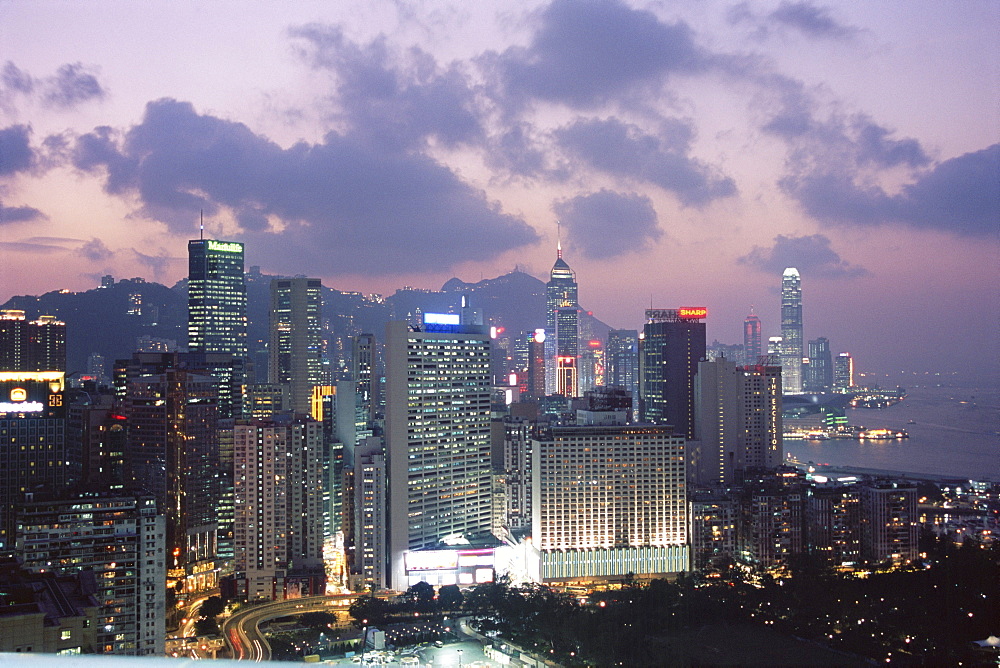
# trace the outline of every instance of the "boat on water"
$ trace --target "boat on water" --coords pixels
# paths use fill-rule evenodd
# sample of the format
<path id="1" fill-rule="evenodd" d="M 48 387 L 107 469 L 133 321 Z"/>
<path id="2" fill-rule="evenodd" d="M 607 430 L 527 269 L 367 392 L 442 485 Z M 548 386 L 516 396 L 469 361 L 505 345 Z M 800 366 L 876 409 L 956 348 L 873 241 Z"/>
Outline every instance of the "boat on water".
<path id="1" fill-rule="evenodd" d="M 903 430 L 893 430 L 885 428 L 862 430 L 857 433 L 857 438 L 861 440 L 891 440 L 908 438 L 909 434 Z"/>

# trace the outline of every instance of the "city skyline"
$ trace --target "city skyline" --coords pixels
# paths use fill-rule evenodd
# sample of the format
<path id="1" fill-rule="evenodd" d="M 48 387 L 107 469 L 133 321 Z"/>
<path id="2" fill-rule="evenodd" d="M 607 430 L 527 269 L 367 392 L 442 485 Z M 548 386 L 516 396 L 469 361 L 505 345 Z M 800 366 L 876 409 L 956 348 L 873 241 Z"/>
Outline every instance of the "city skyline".
<path id="1" fill-rule="evenodd" d="M 698 8 L 644 3 L 537 3 L 525 8 L 402 9 L 381 3 L 359 8 L 260 3 L 235 15 L 228 3 L 204 7 L 101 5 L 105 12 L 45 2 L 8 6 L 0 107 L 1 297 L 93 287 L 101 275 L 142 276 L 171 285 L 186 273 L 185 244 L 198 236 L 199 211 L 206 212 L 206 237 L 245 242 L 248 262 L 271 274 L 307 273 L 338 289 L 388 293 L 397 285 L 437 288 L 452 275 L 468 280 L 504 274 L 517 264 L 540 279 L 548 274 L 560 219 L 563 245 L 580 285 L 580 303 L 614 328 L 638 327 L 646 306 L 707 305 L 708 338 L 738 343 L 743 319 L 753 303 L 766 335 L 779 333 L 779 275 L 785 266 L 800 269 L 807 312 L 803 341 L 827 336 L 834 353 L 849 350 L 864 370 L 974 371 L 1000 314 L 996 291 L 989 289 L 997 277 L 997 120 L 996 5 L 801 3 L 717 4 Z M 109 27 L 125 38 L 106 40 Z"/>

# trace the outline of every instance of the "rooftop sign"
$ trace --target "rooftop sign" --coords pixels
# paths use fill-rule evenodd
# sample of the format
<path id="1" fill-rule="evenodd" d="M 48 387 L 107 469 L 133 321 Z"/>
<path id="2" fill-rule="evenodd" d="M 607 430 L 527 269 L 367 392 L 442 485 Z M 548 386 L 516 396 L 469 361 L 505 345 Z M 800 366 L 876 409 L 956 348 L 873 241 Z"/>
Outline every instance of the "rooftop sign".
<path id="1" fill-rule="evenodd" d="M 213 240 L 207 240 L 207 246 L 208 250 L 235 253 L 243 253 L 243 244 L 238 242 L 225 242 Z"/>

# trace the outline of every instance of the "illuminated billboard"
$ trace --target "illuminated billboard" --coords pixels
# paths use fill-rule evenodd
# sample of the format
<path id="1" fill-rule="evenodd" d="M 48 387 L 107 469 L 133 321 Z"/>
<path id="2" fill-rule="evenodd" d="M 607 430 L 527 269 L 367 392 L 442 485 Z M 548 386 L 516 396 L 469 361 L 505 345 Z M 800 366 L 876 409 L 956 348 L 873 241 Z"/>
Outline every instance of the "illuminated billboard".
<path id="1" fill-rule="evenodd" d="M 235 253 L 242 253 L 244 249 L 243 244 L 238 242 L 225 242 L 213 240 L 207 240 L 207 246 L 208 250 Z"/>
<path id="2" fill-rule="evenodd" d="M 678 309 L 678 317 L 684 319 L 702 319 L 707 317 L 707 308 L 703 307 L 682 307 Z"/>
<path id="3" fill-rule="evenodd" d="M 443 325 L 460 325 L 460 316 L 457 314 L 425 313 L 423 317 L 424 324 Z"/>
<path id="4" fill-rule="evenodd" d="M 63 396 L 65 385 L 63 372 L 0 372 L 0 417 L 22 416 L 27 417 L 64 417 Z"/>
<path id="5" fill-rule="evenodd" d="M 411 585 L 421 580 L 437 586 L 448 584 L 468 585 L 494 581 L 495 548 L 466 548 L 454 550 L 428 550 L 408 551 L 403 555 L 408 579 Z"/>

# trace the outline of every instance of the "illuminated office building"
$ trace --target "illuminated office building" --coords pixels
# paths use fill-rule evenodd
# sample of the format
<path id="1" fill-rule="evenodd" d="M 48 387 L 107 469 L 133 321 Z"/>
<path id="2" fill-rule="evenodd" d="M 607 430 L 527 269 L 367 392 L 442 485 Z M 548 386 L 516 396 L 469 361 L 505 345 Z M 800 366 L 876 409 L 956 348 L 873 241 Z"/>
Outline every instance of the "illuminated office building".
<path id="1" fill-rule="evenodd" d="M 608 334 L 606 353 L 606 370 L 605 381 L 607 385 L 625 388 L 632 395 L 634 404 L 638 405 L 639 363 L 639 339 L 637 330 L 619 330 L 611 329 Z"/>
<path id="2" fill-rule="evenodd" d="M 65 434 L 64 373 L 60 371 L 0 371 L 0 461 L 4 462 L 0 470 L 0 551 L 13 550 L 15 535 L 15 514 L 26 494 L 35 490 L 55 490 L 79 479 L 82 472 L 81 453 L 68 451 Z"/>
<path id="3" fill-rule="evenodd" d="M 355 558 L 354 569 L 360 581 L 355 590 L 371 588 L 381 589 L 388 586 L 388 575 L 386 510 L 388 506 L 387 491 L 387 464 L 382 439 L 378 437 L 368 437 L 354 451 L 354 489 L 353 516 Z"/>
<path id="4" fill-rule="evenodd" d="M 841 352 L 833 359 L 833 386 L 835 390 L 842 391 L 846 391 L 855 386 L 854 377 L 854 364 L 852 355 L 848 352 Z"/>
<path id="5" fill-rule="evenodd" d="M 643 575 L 677 572 L 688 569 L 685 437 L 668 426 L 624 425 L 625 413 L 578 411 L 578 425 L 552 427 L 531 440 L 531 537 L 541 555 L 541 576 L 543 581 L 621 577 L 628 573 Z"/>
<path id="6" fill-rule="evenodd" d="M 400 590 L 408 586 L 403 558 L 405 551 L 432 548 L 442 539 L 489 532 L 492 520 L 490 399 L 491 389 L 489 330 L 482 326 L 461 324 L 459 316 L 425 313 L 423 326 L 413 327 L 402 321 L 387 324 L 386 351 L 386 407 L 385 430 L 388 464 L 391 585 Z"/>
<path id="7" fill-rule="evenodd" d="M 279 278 L 271 281 L 270 294 L 269 384 L 288 385 L 290 408 L 296 412 L 303 414 L 309 413 L 313 386 L 323 384 L 322 286 L 320 279 L 306 278 L 283 279 Z"/>
<path id="8" fill-rule="evenodd" d="M 247 358 L 247 299 L 244 275 L 244 247 L 242 243 L 203 239 L 188 241 L 189 264 L 188 287 L 188 348 L 189 352 L 226 353 L 242 359 Z"/>
<path id="9" fill-rule="evenodd" d="M 575 274 L 562 257 L 561 243 L 557 247 L 557 259 L 552 268 L 549 281 L 546 285 L 546 342 L 548 349 L 546 357 L 553 361 L 546 366 L 549 370 L 547 385 L 548 394 L 556 393 L 558 389 L 557 373 L 557 357 L 571 357 L 576 358 L 579 354 L 579 320 L 578 289 Z M 571 390 L 577 390 L 574 385 Z"/>
<path id="10" fill-rule="evenodd" d="M 785 392 L 792 394 L 797 394 L 803 392 L 803 324 L 801 282 L 798 270 L 794 268 L 786 268 L 783 273 L 781 295 L 781 320 L 782 340 L 781 355 Z"/>
<path id="11" fill-rule="evenodd" d="M 49 315 L 44 315 L 33 321 L 27 321 L 23 310 L 1 310 L 0 315 L 0 371 L 66 371 L 66 324 Z"/>
<path id="12" fill-rule="evenodd" d="M 640 418 L 642 422 L 673 425 L 676 433 L 694 437 L 694 380 L 698 370 L 698 363 L 706 357 L 706 309 L 701 307 L 686 307 L 677 309 L 651 309 L 646 311 L 647 322 L 644 326 L 641 365 L 642 382 Z"/>
<path id="13" fill-rule="evenodd" d="M 809 362 L 804 383 L 804 389 L 808 392 L 824 392 L 830 390 L 833 385 L 833 363 L 829 341 L 826 337 L 822 337 L 808 342 L 808 356 Z"/>
<path id="14" fill-rule="evenodd" d="M 546 335 L 545 330 L 540 328 L 535 330 L 528 338 L 526 372 L 527 378 L 525 386 L 527 395 L 535 400 L 545 396 L 545 379 L 546 375 L 545 346 Z"/>

